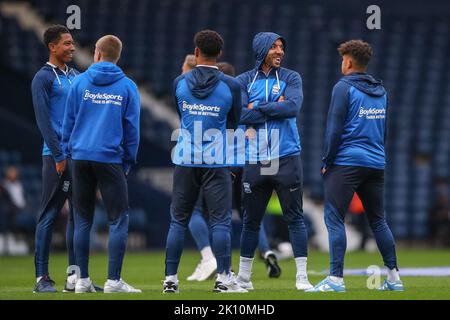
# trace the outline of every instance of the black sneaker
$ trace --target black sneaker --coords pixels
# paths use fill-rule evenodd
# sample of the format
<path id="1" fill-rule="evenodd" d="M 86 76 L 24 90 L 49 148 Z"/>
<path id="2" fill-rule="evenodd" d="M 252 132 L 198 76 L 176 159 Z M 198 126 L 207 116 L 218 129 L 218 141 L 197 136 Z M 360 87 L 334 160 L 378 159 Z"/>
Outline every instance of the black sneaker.
<path id="1" fill-rule="evenodd" d="M 94 284 L 93 283 L 94 288 L 96 291 L 97 292 L 104 292 L 104 289 L 101 287 L 97 286 Z"/>
<path id="2" fill-rule="evenodd" d="M 44 275 L 39 281 L 36 285 L 33 291 L 33 293 L 56 293 L 57 291 L 54 287 L 55 283 L 48 275 Z"/>
<path id="3" fill-rule="evenodd" d="M 278 264 L 276 256 L 272 251 L 270 251 L 265 254 L 264 259 L 266 265 L 269 278 L 276 278 L 280 277 L 281 273 L 281 269 Z"/>
<path id="4" fill-rule="evenodd" d="M 179 284 L 171 281 L 164 281 L 163 284 L 163 293 L 179 293 L 178 285 Z"/>

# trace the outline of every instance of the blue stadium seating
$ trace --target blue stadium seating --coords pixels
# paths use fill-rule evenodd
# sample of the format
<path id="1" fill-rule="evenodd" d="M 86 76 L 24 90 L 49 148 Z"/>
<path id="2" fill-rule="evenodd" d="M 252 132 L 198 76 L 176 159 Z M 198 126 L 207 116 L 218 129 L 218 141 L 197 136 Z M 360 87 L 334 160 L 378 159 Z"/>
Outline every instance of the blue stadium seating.
<path id="1" fill-rule="evenodd" d="M 323 197 L 322 181 L 320 175 L 322 144 L 331 89 L 340 76 L 340 60 L 335 49 L 339 43 L 350 38 L 360 38 L 371 42 L 375 53 L 368 72 L 383 80 L 389 93 L 389 115 L 387 147 L 388 163 L 386 171 L 386 211 L 394 232 L 398 238 L 422 238 L 428 235 L 427 222 L 429 209 L 432 205 L 435 178 L 450 178 L 450 45 L 449 41 L 450 23 L 444 11 L 441 15 L 438 8 L 430 17 L 398 12 L 383 20 L 382 31 L 368 31 L 360 14 L 316 1 L 295 2 L 219 0 L 203 1 L 152 1 L 136 0 L 118 1 L 112 6 L 110 1 L 33 0 L 34 7 L 49 21 L 63 24 L 67 18 L 65 8 L 74 2 L 82 8 L 82 29 L 74 32 L 74 37 L 80 44 L 91 47 L 100 36 L 112 32 L 123 39 L 124 49 L 120 64 L 135 79 L 160 96 L 170 96 L 172 81 L 179 73 L 184 56 L 193 50 L 192 36 L 204 27 L 218 30 L 225 39 L 224 59 L 234 64 L 238 73 L 250 69 L 255 65 L 250 42 L 257 31 L 271 30 L 282 34 L 288 40 L 285 66 L 301 72 L 303 80 L 304 101 L 299 121 L 302 140 L 304 167 L 304 183 L 314 197 Z M 46 52 L 34 35 L 22 30 L 6 19 L 3 23 L 2 40 L 6 49 L 2 56 L 2 63 L 12 64 L 15 70 L 32 76 L 46 58 Z M 148 113 L 143 113 L 142 136 L 150 140 L 166 129 L 165 136 L 171 132 Z M 25 50 L 19 45 L 25 41 L 34 45 L 35 50 Z M 166 140 L 158 139 L 162 148 Z"/>

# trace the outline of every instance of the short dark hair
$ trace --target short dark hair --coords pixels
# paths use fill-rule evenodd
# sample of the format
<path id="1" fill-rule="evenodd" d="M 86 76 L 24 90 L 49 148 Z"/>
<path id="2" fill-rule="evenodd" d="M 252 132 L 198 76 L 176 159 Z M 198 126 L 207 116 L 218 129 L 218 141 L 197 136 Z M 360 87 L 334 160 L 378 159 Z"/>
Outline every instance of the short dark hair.
<path id="1" fill-rule="evenodd" d="M 231 76 L 231 77 L 235 77 L 236 74 L 235 69 L 233 65 L 227 62 L 220 62 L 216 64 L 220 71 L 221 71 L 225 74 Z"/>
<path id="2" fill-rule="evenodd" d="M 46 29 L 43 36 L 43 41 L 47 48 L 50 43 L 55 43 L 59 41 L 61 37 L 61 34 L 69 33 L 70 35 L 70 31 L 65 26 L 61 25 L 53 25 Z"/>
<path id="3" fill-rule="evenodd" d="M 368 43 L 361 40 L 351 40 L 340 44 L 337 50 L 341 56 L 348 55 L 352 57 L 360 67 L 366 67 L 368 64 L 373 53 L 373 51 L 371 47 Z"/>
<path id="4" fill-rule="evenodd" d="M 211 30 L 202 30 L 195 35 L 194 39 L 194 43 L 196 47 L 198 47 L 201 53 L 205 57 L 210 58 L 214 58 L 218 57 L 220 53 L 223 48 L 224 42 L 220 34 L 215 31 Z"/>

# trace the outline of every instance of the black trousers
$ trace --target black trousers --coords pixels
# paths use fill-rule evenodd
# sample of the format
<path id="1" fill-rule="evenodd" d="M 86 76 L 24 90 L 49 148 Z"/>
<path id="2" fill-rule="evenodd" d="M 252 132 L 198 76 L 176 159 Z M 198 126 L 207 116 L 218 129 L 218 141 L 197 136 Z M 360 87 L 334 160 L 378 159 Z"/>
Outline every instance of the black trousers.
<path id="1" fill-rule="evenodd" d="M 122 165 L 79 160 L 73 160 L 73 193 L 75 230 L 74 235 L 74 243 L 76 260 L 81 272 L 81 278 L 86 278 L 90 275 L 88 273 L 90 232 L 92 225 L 95 208 L 96 194 L 96 188 L 99 187 L 105 206 L 109 222 L 109 235 L 108 248 L 109 254 L 108 275 L 108 279 L 115 280 L 120 279 L 121 270 L 128 236 L 128 191 L 126 179 Z"/>
<path id="2" fill-rule="evenodd" d="M 55 162 L 52 156 L 43 156 L 42 177 L 42 193 L 35 234 L 35 260 L 36 276 L 38 277 L 49 274 L 48 266 L 49 260 L 49 255 L 52 237 L 54 223 L 61 211 L 66 200 L 69 200 L 69 215 L 66 232 L 66 243 L 68 251 L 68 261 L 69 265 L 75 265 L 75 259 L 73 241 L 74 227 L 71 189 L 72 187 L 70 161 L 68 161 L 65 171 L 62 176 L 58 176 L 55 166 Z"/>
<path id="3" fill-rule="evenodd" d="M 173 184 L 173 188 L 171 208 L 171 213 L 173 218 L 182 224 L 187 225 L 193 210 L 199 198 L 200 190 L 203 194 L 202 198 L 206 206 L 211 224 L 224 221 L 231 210 L 231 200 L 232 196 L 231 187 L 231 175 L 228 167 L 216 168 L 188 167 L 180 166 L 175 166 Z"/>
<path id="4" fill-rule="evenodd" d="M 242 181 L 243 167 L 230 167 L 230 171 L 232 184 L 232 208 L 237 210 L 240 216 L 242 220 L 243 217 L 242 194 Z M 204 218 L 208 219 L 209 215 L 203 193 L 203 189 L 201 187 L 197 201 L 195 205 L 195 210 L 201 212 Z"/>
<path id="5" fill-rule="evenodd" d="M 266 210 L 269 201 L 274 190 L 276 191 L 282 208 L 284 220 L 288 223 L 297 218 L 303 214 L 302 205 L 303 174 L 302 169 L 302 164 L 300 156 L 292 156 L 279 159 L 279 169 L 277 174 L 273 175 L 261 175 L 261 170 L 262 164 L 256 164 L 246 165 L 244 168 L 242 181 L 243 191 L 244 221 L 252 230 L 258 230 Z"/>
<path id="6" fill-rule="evenodd" d="M 42 172 L 42 193 L 40 206 L 38 216 L 38 222 L 45 217 L 49 211 L 59 213 L 67 199 L 69 199 L 69 204 L 71 205 L 71 165 L 70 161 L 67 162 L 66 169 L 62 176 L 58 176 L 55 165 L 55 161 L 52 156 L 43 156 L 42 161 L 43 161 Z"/>
<path id="7" fill-rule="evenodd" d="M 334 208 L 343 219 L 347 211 L 354 194 L 356 192 L 362 201 L 369 223 L 384 219 L 384 170 L 364 167 L 334 165 L 328 168 L 323 178 L 325 190 L 325 201 Z"/>
<path id="8" fill-rule="evenodd" d="M 106 210 L 109 221 L 115 221 L 124 211 L 128 210 L 128 188 L 126 178 L 121 164 L 102 163 L 98 162 L 81 160 L 73 160 L 73 199 L 75 211 L 86 219 L 92 219 L 95 210 L 96 194 L 97 187 L 99 188 Z"/>
<path id="9" fill-rule="evenodd" d="M 325 190 L 325 223 L 328 229 L 330 248 L 330 274 L 334 276 L 342 277 L 344 269 L 344 257 L 347 244 L 344 223 L 345 215 L 355 191 L 360 198 L 364 207 L 369 223 L 386 266 L 391 269 L 396 268 L 397 264 L 394 238 L 389 227 L 386 222 L 384 208 L 384 170 L 364 167 L 333 165 L 327 169 L 323 177 Z"/>
<path id="10" fill-rule="evenodd" d="M 243 199 L 242 191 L 243 193 L 242 187 L 243 167 L 232 167 L 231 166 L 230 171 L 232 178 L 232 202 L 233 208 L 237 210 L 241 218 L 243 218 L 243 212 L 242 197 Z"/>

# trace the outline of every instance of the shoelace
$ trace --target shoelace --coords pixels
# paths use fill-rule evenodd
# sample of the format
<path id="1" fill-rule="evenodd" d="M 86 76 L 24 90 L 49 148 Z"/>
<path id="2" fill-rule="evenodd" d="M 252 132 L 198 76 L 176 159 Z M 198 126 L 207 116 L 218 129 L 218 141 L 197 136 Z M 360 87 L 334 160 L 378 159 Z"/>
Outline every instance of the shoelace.
<path id="1" fill-rule="evenodd" d="M 196 268 L 194 272 L 195 273 L 199 273 L 203 270 L 202 263 L 199 263 Z"/>
<path id="2" fill-rule="evenodd" d="M 296 280 L 301 281 L 308 281 L 308 277 L 304 275 L 298 275 L 297 277 L 296 275 Z M 321 281 L 323 282 L 326 280 Z"/>
<path id="3" fill-rule="evenodd" d="M 54 281 L 48 276 L 44 276 L 43 278 L 44 282 L 48 282 L 52 284 L 50 285 L 55 285 L 55 281 Z"/>
<path id="4" fill-rule="evenodd" d="M 129 291 L 130 287 L 126 282 L 121 279 L 119 281 L 119 285 L 125 287 L 126 287 Z"/>
<path id="5" fill-rule="evenodd" d="M 176 290 L 177 286 L 175 285 L 177 284 L 171 281 L 167 282 L 164 283 L 164 288 L 167 289 L 171 289 Z"/>
<path id="6" fill-rule="evenodd" d="M 225 281 L 221 282 L 227 285 L 238 285 L 237 282 L 237 278 L 234 272 L 230 272 L 230 273 L 227 277 Z"/>

